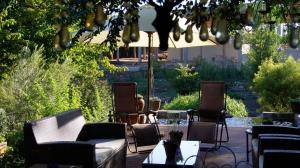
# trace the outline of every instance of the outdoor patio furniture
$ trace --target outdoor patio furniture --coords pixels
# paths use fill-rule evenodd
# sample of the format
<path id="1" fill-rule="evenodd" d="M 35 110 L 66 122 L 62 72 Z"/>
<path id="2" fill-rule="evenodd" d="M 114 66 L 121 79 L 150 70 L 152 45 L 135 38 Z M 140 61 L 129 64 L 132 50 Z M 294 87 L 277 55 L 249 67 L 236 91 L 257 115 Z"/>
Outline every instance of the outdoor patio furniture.
<path id="1" fill-rule="evenodd" d="M 140 114 L 138 110 L 137 97 L 137 84 L 134 82 L 116 82 L 112 84 L 113 100 L 112 105 L 113 103 L 113 113 L 114 121 L 117 122 L 121 123 L 121 122 L 129 124 L 129 125 L 137 123 Z"/>
<path id="2" fill-rule="evenodd" d="M 126 156 L 127 150 L 126 133 L 125 124 L 107 123 L 88 123 L 87 125 L 80 109 L 75 109 L 59 113 L 54 116 L 43 118 L 39 120 L 25 122 L 24 127 L 25 166 L 25 167 L 29 167 L 35 164 L 57 165 L 79 165 L 85 168 L 95 168 L 126 167 Z"/>
<path id="3" fill-rule="evenodd" d="M 298 167 L 295 165 L 298 165 L 300 161 L 300 150 L 282 150 L 270 149 L 268 150 L 264 150 L 263 156 L 263 160 L 261 164 L 260 163 L 260 168 L 269 168 L 284 167 L 288 167 L 293 166 Z"/>
<path id="4" fill-rule="evenodd" d="M 142 168 L 180 168 L 184 167 L 185 168 L 192 168 L 196 167 L 198 159 L 201 157 L 199 157 L 200 153 L 201 143 L 200 141 L 188 141 L 182 140 L 180 144 L 180 146 L 176 153 L 175 159 L 168 160 L 166 156 L 166 154 L 163 143 L 162 139 L 153 150 L 142 163 Z"/>
<path id="5" fill-rule="evenodd" d="M 202 145 L 201 149 L 202 149 L 206 150 L 211 148 L 212 147 L 218 148 L 217 147 L 217 143 L 216 128 L 216 124 L 211 122 L 203 122 L 193 121 L 189 121 L 187 133 L 187 140 L 194 140 L 201 141 Z M 206 144 L 206 148 L 204 148 L 204 144 Z M 209 145 L 210 144 L 212 145 Z"/>
<path id="6" fill-rule="evenodd" d="M 252 148 L 252 160 L 253 166 L 254 168 L 258 168 L 263 162 L 261 161 L 264 155 L 264 151 L 269 149 L 274 150 L 300 150 L 300 129 L 296 127 L 292 127 L 273 125 L 256 125 L 252 127 L 252 140 L 251 144 Z"/>
<path id="7" fill-rule="evenodd" d="M 195 114 L 198 118 L 198 121 L 205 122 L 211 122 L 216 124 L 216 137 L 220 136 L 217 140 L 220 146 L 222 142 L 227 142 L 229 141 L 229 137 L 228 130 L 226 122 L 226 117 L 229 117 L 227 110 L 226 112 L 225 83 L 222 81 L 201 81 L 200 83 L 199 98 L 200 98 L 199 109 L 195 110 L 188 110 L 187 113 L 189 116 L 189 120 L 193 121 Z M 225 126 L 226 136 L 226 140 L 223 140 L 223 129 Z M 221 128 L 219 128 L 219 125 L 221 125 Z"/>
<path id="8" fill-rule="evenodd" d="M 157 111 L 146 111 L 145 113 L 141 113 L 138 111 L 137 98 L 137 84 L 134 82 L 117 82 L 112 84 L 113 96 L 113 109 L 114 113 L 113 114 L 115 122 L 127 123 L 128 127 L 132 134 L 133 138 L 133 142 L 129 142 L 130 144 L 134 144 L 135 148 L 135 152 L 138 152 L 138 147 L 142 146 L 155 145 L 159 142 L 160 138 L 160 134 L 156 119 Z M 140 115 L 146 116 L 146 120 L 148 123 L 139 122 Z M 128 145 L 129 151 L 133 152 L 129 147 Z"/>

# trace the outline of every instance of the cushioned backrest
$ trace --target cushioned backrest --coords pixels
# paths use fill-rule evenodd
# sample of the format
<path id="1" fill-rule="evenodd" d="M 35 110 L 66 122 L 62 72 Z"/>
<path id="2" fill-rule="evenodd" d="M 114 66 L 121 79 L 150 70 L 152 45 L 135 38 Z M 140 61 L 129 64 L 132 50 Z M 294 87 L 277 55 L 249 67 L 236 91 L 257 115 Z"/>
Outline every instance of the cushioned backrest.
<path id="1" fill-rule="evenodd" d="M 195 140 L 200 141 L 203 143 L 215 143 L 216 133 L 216 123 L 208 122 L 190 122 L 188 128 L 188 135 L 187 139 L 190 140 Z"/>
<path id="2" fill-rule="evenodd" d="M 85 123 L 85 121 L 84 117 L 83 117 L 80 109 L 74 109 L 57 114 L 56 116 L 44 118 L 40 120 L 29 122 L 32 126 L 33 133 L 35 137 L 37 143 L 49 142 L 58 141 L 75 141 L 80 131 Z"/>
<path id="3" fill-rule="evenodd" d="M 224 100 L 225 86 L 224 82 L 220 81 L 201 81 L 200 85 L 201 91 L 201 100 L 199 109 L 202 109 L 212 111 L 219 111 L 223 109 L 224 107 Z"/>
<path id="4" fill-rule="evenodd" d="M 115 112 L 118 113 L 135 113 L 139 112 L 137 110 L 137 86 L 135 82 L 125 82 L 121 83 L 114 83 L 112 84 L 114 97 L 114 104 Z"/>

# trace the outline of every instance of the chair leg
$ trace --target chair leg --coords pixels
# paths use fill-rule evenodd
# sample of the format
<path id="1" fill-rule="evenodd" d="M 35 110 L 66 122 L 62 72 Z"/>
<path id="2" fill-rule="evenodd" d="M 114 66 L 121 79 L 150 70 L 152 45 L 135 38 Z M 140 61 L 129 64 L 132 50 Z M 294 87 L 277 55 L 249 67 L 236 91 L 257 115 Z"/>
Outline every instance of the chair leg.
<path id="1" fill-rule="evenodd" d="M 221 133 L 220 137 L 221 135 L 220 141 L 224 142 L 228 142 L 229 140 L 229 136 L 228 129 L 226 121 L 224 121 L 223 123 L 222 121 L 221 128 Z M 223 140 L 222 136 L 223 138 L 223 127 L 225 127 L 226 135 L 226 140 Z"/>
<path id="2" fill-rule="evenodd" d="M 221 137 L 222 139 L 221 135 L 219 140 L 218 141 L 219 131 L 219 123 L 217 123 L 216 126 L 216 133 L 215 146 L 216 149 L 220 147 L 217 147 L 217 143 L 219 142 L 219 146 L 221 146 Z"/>
<path id="3" fill-rule="evenodd" d="M 229 136 L 228 129 L 226 121 L 224 121 L 225 128 L 227 139 L 226 137 L 226 142 L 230 141 L 229 140 Z"/>
<path id="4" fill-rule="evenodd" d="M 223 140 L 223 132 L 224 122 L 222 122 L 221 125 L 220 140 L 220 143 L 219 141 L 220 147 L 222 142 L 223 142 L 222 138 Z"/>
<path id="5" fill-rule="evenodd" d="M 132 134 L 133 142 L 129 142 L 128 139 L 127 137 L 128 150 L 132 153 L 137 153 L 138 152 L 137 147 L 137 145 L 134 131 L 133 130 L 132 126 L 128 126 L 131 127 L 128 129 L 130 129 Z M 134 144 L 135 148 L 135 151 L 132 151 L 130 148 L 130 144 Z"/>

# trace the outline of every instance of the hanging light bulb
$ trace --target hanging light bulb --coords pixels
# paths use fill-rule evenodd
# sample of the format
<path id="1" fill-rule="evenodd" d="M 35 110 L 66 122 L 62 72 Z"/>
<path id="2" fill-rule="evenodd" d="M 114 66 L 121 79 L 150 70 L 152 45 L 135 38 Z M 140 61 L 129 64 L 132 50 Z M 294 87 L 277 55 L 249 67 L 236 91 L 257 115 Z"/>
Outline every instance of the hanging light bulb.
<path id="1" fill-rule="evenodd" d="M 62 49 L 60 43 L 60 35 L 58 34 L 56 34 L 54 40 L 54 48 L 57 50 L 61 50 Z"/>
<path id="2" fill-rule="evenodd" d="M 70 33 L 69 33 L 67 25 L 63 25 L 61 26 L 60 35 L 60 46 L 64 48 L 68 48 L 70 45 Z"/>
<path id="3" fill-rule="evenodd" d="M 179 19 L 176 19 L 174 23 L 173 32 L 173 38 L 176 42 L 177 41 L 180 39 L 180 32 Z"/>
<path id="4" fill-rule="evenodd" d="M 261 1 L 259 2 L 258 11 L 263 14 L 266 13 L 267 13 L 267 5 L 265 1 Z"/>
<path id="5" fill-rule="evenodd" d="M 250 6 L 248 6 L 246 11 L 245 18 L 245 24 L 248 26 L 253 26 L 254 24 L 254 23 L 253 8 Z"/>
<path id="6" fill-rule="evenodd" d="M 188 26 L 185 33 L 185 40 L 187 43 L 191 43 L 193 40 L 193 34 L 192 25 L 188 25 Z"/>
<path id="7" fill-rule="evenodd" d="M 103 5 L 98 4 L 96 7 L 95 18 L 95 22 L 98 26 L 102 26 L 104 25 L 106 20 L 107 20 L 107 15 L 106 15 L 102 6 Z"/>
<path id="8" fill-rule="evenodd" d="M 88 30 L 92 31 L 94 27 L 94 22 L 95 14 L 93 13 L 89 13 L 86 15 L 85 24 L 85 28 Z"/>
<path id="9" fill-rule="evenodd" d="M 130 43 L 131 42 L 130 38 L 131 34 L 131 25 L 130 24 L 126 24 L 124 27 L 123 33 L 122 36 L 122 41 L 126 44 Z"/>
<path id="10" fill-rule="evenodd" d="M 226 19 L 220 19 L 217 26 L 217 31 L 215 37 L 216 37 L 216 41 L 220 44 L 224 44 L 228 42 L 229 38 L 228 30 L 227 27 L 227 23 Z"/>
<path id="11" fill-rule="evenodd" d="M 240 34 L 241 33 L 236 33 L 234 39 L 234 48 L 238 50 L 239 49 L 242 47 L 242 38 Z"/>
<path id="12" fill-rule="evenodd" d="M 295 2 L 292 6 L 291 11 L 292 9 L 291 13 L 294 15 L 300 15 L 300 2 L 298 1 L 299 2 Z"/>
<path id="13" fill-rule="evenodd" d="M 201 25 L 199 36 L 200 40 L 205 41 L 207 41 L 209 37 L 207 23 L 205 22 L 204 21 Z"/>
<path id="14" fill-rule="evenodd" d="M 218 17 L 213 17 L 212 22 L 211 29 L 211 33 L 214 35 L 216 35 L 217 30 L 217 26 L 219 19 Z"/>
<path id="15" fill-rule="evenodd" d="M 297 28 L 293 26 L 292 26 L 290 30 L 291 30 L 291 32 L 289 38 L 289 44 L 291 48 L 297 48 L 299 45 L 299 41 L 300 43 L 299 38 L 299 32 Z"/>
<path id="16" fill-rule="evenodd" d="M 138 22 L 135 22 L 131 23 L 130 40 L 133 42 L 135 42 L 139 41 L 140 37 L 139 31 L 139 27 Z"/>

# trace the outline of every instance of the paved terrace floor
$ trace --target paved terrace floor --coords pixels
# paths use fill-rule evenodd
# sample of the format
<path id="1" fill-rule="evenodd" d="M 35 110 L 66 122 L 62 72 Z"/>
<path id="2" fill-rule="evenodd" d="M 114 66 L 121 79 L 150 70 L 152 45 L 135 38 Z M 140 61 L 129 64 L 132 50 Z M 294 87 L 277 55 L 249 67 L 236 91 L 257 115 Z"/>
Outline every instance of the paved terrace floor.
<path id="1" fill-rule="evenodd" d="M 238 162 L 237 168 L 247 168 L 251 167 L 251 153 L 249 154 L 249 158 L 250 162 L 248 164 L 246 161 L 246 135 L 245 133 L 246 127 L 229 127 L 229 134 L 230 138 L 229 142 L 221 144 L 228 147 L 235 153 L 237 160 L 237 164 Z M 222 147 L 219 151 L 213 152 L 209 152 L 207 155 L 206 162 L 208 167 L 215 168 L 227 168 L 234 167 L 234 159 L 232 155 L 229 151 Z M 127 168 L 142 168 L 142 163 L 148 155 L 150 153 L 132 153 L 128 151 L 127 154 Z M 160 125 L 160 130 L 164 135 L 163 139 L 168 139 L 168 132 L 173 129 L 174 129 L 174 125 Z M 187 126 L 181 126 L 179 127 L 184 133 L 183 139 L 186 140 Z M 139 150 L 150 149 L 156 146 L 140 147 L 139 146 Z M 204 156 L 205 152 L 201 152 L 200 157 Z M 131 149 L 134 149 L 134 145 L 130 145 Z"/>

